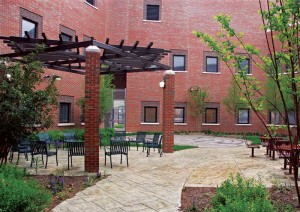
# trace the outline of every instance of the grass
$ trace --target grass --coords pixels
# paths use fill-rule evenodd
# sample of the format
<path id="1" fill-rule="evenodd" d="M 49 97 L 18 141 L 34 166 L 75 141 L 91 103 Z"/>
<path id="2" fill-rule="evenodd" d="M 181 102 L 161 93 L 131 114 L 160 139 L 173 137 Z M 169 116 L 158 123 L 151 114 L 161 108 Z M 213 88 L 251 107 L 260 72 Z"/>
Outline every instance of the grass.
<path id="1" fill-rule="evenodd" d="M 120 128 L 118 129 L 123 128 L 124 128 L 124 125 L 122 124 L 116 124 L 115 123 L 114 128 Z"/>
<path id="2" fill-rule="evenodd" d="M 187 150 L 185 149 L 199 148 L 197 146 L 185 145 L 174 145 L 174 151 Z"/>
<path id="3" fill-rule="evenodd" d="M 261 142 L 260 137 L 258 136 L 247 136 L 247 139 L 251 141 L 253 145 L 254 144 L 259 144 L 260 146 Z"/>

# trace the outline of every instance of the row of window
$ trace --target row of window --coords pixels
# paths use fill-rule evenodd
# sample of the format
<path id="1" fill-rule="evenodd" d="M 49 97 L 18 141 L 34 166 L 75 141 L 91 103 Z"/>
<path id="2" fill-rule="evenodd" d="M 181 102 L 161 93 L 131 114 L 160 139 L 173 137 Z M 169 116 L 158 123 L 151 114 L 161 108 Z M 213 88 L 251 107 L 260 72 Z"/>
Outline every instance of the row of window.
<path id="1" fill-rule="evenodd" d="M 269 124 L 280 125 L 285 123 L 287 121 L 283 119 L 278 111 L 269 111 Z M 289 111 L 288 115 L 289 123 L 290 125 L 294 125 L 296 124 L 295 113 L 294 111 Z"/>
<path id="2" fill-rule="evenodd" d="M 73 122 L 72 117 L 72 110 L 73 97 L 65 96 L 61 96 L 59 106 L 59 123 L 69 123 Z M 203 123 L 210 124 L 218 124 L 220 120 L 219 119 L 219 106 L 215 107 L 206 107 L 203 116 Z M 158 106 L 144 106 L 143 111 L 144 112 L 143 117 L 143 122 L 148 123 L 158 123 Z M 186 123 L 186 106 L 174 107 L 174 123 Z M 237 124 L 250 124 L 250 109 L 239 109 L 237 115 Z M 269 123 L 278 125 L 283 124 L 283 120 L 278 111 L 269 111 Z M 295 125 L 295 118 L 294 113 L 295 112 L 291 111 L 288 116 L 289 117 L 290 125 Z"/>
<path id="3" fill-rule="evenodd" d="M 37 38 L 38 36 L 38 23 L 37 23 L 26 18 L 22 18 L 22 23 L 21 36 L 23 37 L 27 37 L 26 35 L 26 31 L 30 37 L 33 38 Z M 67 27 L 60 26 L 60 29 L 61 33 L 60 34 L 63 41 L 71 41 L 73 40 L 73 36 L 70 34 L 76 34 L 74 33 L 67 34 L 66 32 L 62 32 L 63 31 L 67 31 L 63 29 Z M 74 30 L 68 29 L 66 30 L 70 30 L 72 31 Z"/>
<path id="4" fill-rule="evenodd" d="M 205 60 L 204 69 L 205 67 L 205 72 L 212 73 L 218 73 L 220 69 L 219 68 L 219 64 L 218 57 L 214 56 L 205 56 L 204 62 Z M 172 64 L 172 70 L 177 71 L 186 71 L 186 55 L 174 54 L 173 53 Z M 241 71 L 242 69 L 246 74 L 250 74 L 251 73 L 250 66 L 250 59 L 247 58 L 243 60 L 241 60 L 239 65 Z"/>
<path id="5" fill-rule="evenodd" d="M 142 122 L 147 123 L 157 123 L 159 122 L 158 117 L 159 106 L 152 105 L 150 106 L 143 106 L 143 117 Z M 212 124 L 218 124 L 219 122 L 219 107 L 218 105 L 216 106 L 213 105 L 206 107 L 203 116 L 203 123 Z M 174 110 L 174 123 L 186 123 L 186 108 L 185 106 L 181 106 L 179 107 L 175 107 Z M 250 110 L 248 109 L 239 109 L 238 111 L 237 120 L 237 124 L 250 124 Z"/>
<path id="6" fill-rule="evenodd" d="M 20 28 L 21 26 L 21 31 L 20 33 L 22 37 L 26 37 L 28 36 L 32 38 L 37 38 L 41 35 L 42 31 L 42 25 L 43 20 L 42 16 L 40 16 L 25 9 L 21 8 L 20 9 L 21 19 Z M 76 34 L 75 30 L 69 28 L 62 25 L 59 25 L 59 30 L 61 38 L 64 41 L 74 41 Z M 86 41 L 91 39 L 91 37 L 84 35 L 82 40 Z M 93 1 L 85 1 L 89 3 L 95 2 L 95 0 Z"/>

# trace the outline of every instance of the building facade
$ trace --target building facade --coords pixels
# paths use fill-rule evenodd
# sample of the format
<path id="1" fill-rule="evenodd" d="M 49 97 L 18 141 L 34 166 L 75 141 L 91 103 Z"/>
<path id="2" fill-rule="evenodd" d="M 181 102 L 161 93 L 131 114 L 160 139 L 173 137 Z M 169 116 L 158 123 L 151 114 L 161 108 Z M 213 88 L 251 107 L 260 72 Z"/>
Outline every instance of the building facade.
<path id="1" fill-rule="evenodd" d="M 263 126 L 251 110 L 242 107 L 237 118 L 228 114 L 222 102 L 227 92 L 232 76 L 225 64 L 206 45 L 202 43 L 191 33 L 196 29 L 210 34 L 217 34 L 220 25 L 212 18 L 220 12 L 232 16 L 232 26 L 240 32 L 245 32 L 245 42 L 253 43 L 264 51 L 266 50 L 264 32 L 259 28 L 262 24 L 258 14 L 259 6 L 258 2 L 249 0 L 228 0 L 224 1 L 216 0 L 207 1 L 203 0 L 65 0 L 35 0 L 29 1 L 13 0 L 0 0 L 0 36 L 26 36 L 23 31 L 28 31 L 30 36 L 41 37 L 44 31 L 49 39 L 57 39 L 60 33 L 62 39 L 74 40 L 76 35 L 80 41 L 93 37 L 103 43 L 107 37 L 110 43 L 115 44 L 119 43 L 121 39 L 125 40 L 126 45 L 132 45 L 139 40 L 139 45 L 146 46 L 150 41 L 154 42 L 153 47 L 168 49 L 172 52 L 163 59 L 161 63 L 168 64 L 175 72 L 175 116 L 174 123 L 175 131 L 186 131 L 207 130 L 225 132 L 263 132 Z M 162 103 L 163 89 L 159 87 L 159 83 L 163 78 L 163 71 L 151 72 L 129 73 L 125 75 L 116 75 L 116 88 L 125 90 L 125 127 L 127 132 L 144 131 L 162 131 Z M 76 74 L 47 69 L 45 75 L 60 75 L 62 80 L 56 83 L 60 91 L 59 106 L 55 119 L 55 128 L 80 127 L 80 109 L 75 102 L 84 95 L 84 76 Z M 200 126 L 190 112 L 187 101 L 187 95 L 189 88 L 199 86 L 206 89 L 209 93 Z M 250 60 L 244 60 L 243 64 L 248 67 L 248 74 L 253 76 L 260 80 L 264 80 L 264 75 Z M 10 51 L 0 43 L 0 54 Z"/>

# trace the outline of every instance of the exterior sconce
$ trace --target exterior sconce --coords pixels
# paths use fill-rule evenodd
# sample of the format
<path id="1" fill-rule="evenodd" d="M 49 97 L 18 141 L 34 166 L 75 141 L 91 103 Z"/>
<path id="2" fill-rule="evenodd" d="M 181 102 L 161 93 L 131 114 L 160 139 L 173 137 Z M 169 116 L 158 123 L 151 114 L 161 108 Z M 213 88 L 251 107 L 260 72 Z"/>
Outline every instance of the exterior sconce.
<path id="1" fill-rule="evenodd" d="M 6 79 L 9 81 L 11 81 L 12 77 L 11 79 L 11 74 L 5 74 Z"/>
<path id="2" fill-rule="evenodd" d="M 160 88 L 164 88 L 165 87 L 165 83 L 164 80 L 161 80 L 159 84 Z"/>

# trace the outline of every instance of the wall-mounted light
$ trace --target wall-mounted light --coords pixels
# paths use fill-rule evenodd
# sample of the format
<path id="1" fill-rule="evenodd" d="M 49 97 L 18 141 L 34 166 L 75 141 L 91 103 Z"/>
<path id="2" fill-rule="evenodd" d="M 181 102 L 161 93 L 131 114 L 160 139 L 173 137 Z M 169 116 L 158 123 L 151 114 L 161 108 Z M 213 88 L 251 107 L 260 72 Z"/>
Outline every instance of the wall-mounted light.
<path id="1" fill-rule="evenodd" d="M 165 83 L 164 80 L 161 80 L 159 84 L 160 88 L 164 88 L 165 87 Z"/>
<path id="2" fill-rule="evenodd" d="M 12 77 L 11 79 L 11 74 L 5 74 L 5 78 L 6 77 L 8 81 L 11 81 Z"/>

